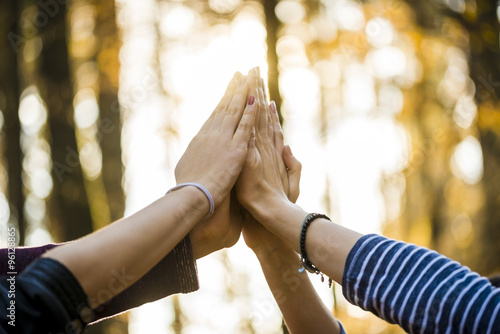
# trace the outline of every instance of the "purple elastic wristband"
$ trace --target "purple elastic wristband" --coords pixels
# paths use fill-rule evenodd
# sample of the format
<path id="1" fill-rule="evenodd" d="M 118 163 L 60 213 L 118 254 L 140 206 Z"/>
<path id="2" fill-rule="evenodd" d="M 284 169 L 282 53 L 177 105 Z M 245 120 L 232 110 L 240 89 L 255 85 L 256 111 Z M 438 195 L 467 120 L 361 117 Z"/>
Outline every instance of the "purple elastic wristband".
<path id="1" fill-rule="evenodd" d="M 215 204 L 213 198 L 207 189 L 201 185 L 197 183 L 193 183 L 189 182 L 190 183 L 183 183 L 176 186 L 167 191 L 167 194 L 175 190 L 188 186 L 193 186 L 197 188 L 203 192 L 209 201 L 209 213 L 204 217 L 210 217 L 214 212 L 215 208 Z"/>

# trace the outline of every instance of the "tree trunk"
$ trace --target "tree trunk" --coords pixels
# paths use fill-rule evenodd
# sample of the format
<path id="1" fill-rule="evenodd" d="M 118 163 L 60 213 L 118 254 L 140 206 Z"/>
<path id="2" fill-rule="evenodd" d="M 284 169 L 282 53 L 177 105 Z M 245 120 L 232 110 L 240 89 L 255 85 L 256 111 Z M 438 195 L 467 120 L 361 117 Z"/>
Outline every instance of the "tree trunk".
<path id="1" fill-rule="evenodd" d="M 478 237 L 480 241 L 477 262 L 478 270 L 485 275 L 500 271 L 500 242 L 500 183 L 500 123 L 493 122 L 487 118 L 500 120 L 499 102 L 500 90 L 500 52 L 499 37 L 500 25 L 496 13 L 496 6 L 493 1 L 477 0 L 477 17 L 470 27 L 470 42 L 471 46 L 470 75 L 476 86 L 476 102 L 478 106 L 479 114 L 478 128 L 479 132 L 479 140 L 482 147 L 484 172 L 482 182 L 485 195 L 485 201 L 483 213 L 484 220 Z"/>
<path id="2" fill-rule="evenodd" d="M 93 0 L 96 11 L 96 21 L 95 34 L 97 41 L 97 52 L 96 59 L 99 70 L 99 104 L 100 114 L 99 139 L 103 157 L 102 166 L 102 176 L 106 191 L 112 221 L 122 218 L 125 206 L 124 192 L 122 187 L 123 167 L 121 155 L 121 128 L 120 107 L 118 101 L 119 71 L 119 52 L 121 43 L 116 21 L 114 0 L 99 1 Z"/>
<path id="3" fill-rule="evenodd" d="M 52 11 L 47 23 L 38 30 L 43 42 L 43 47 L 40 57 L 40 89 L 41 95 L 47 106 L 48 112 L 48 121 L 51 137 L 51 149 L 53 168 L 52 172 L 53 180 L 53 190 L 49 200 L 49 217 L 51 231 L 58 241 L 73 240 L 92 232 L 92 224 L 90 212 L 85 192 L 83 178 L 76 141 L 73 117 L 73 91 L 69 72 L 68 45 L 66 39 L 68 28 L 66 22 L 67 5 L 59 5 L 57 9 Z"/>
<path id="4" fill-rule="evenodd" d="M 451 19 L 461 25 L 463 29 L 469 33 L 468 45 L 460 45 L 470 56 L 469 61 L 470 77 L 474 82 L 476 90 L 475 100 L 478 107 L 478 138 L 482 147 L 484 172 L 482 182 L 485 198 L 482 216 L 474 225 L 476 236 L 472 264 L 466 264 L 471 266 L 482 274 L 487 274 L 500 271 L 500 259 L 498 255 L 500 251 L 500 209 L 500 114 L 498 110 L 500 91 L 500 59 L 499 36 L 500 25 L 497 16 L 497 6 L 493 0 L 475 0 L 476 9 L 471 7 L 471 2 L 466 2 L 468 7 L 463 14 L 459 14 L 449 9 L 446 5 L 439 3 L 435 0 L 406 2 L 415 10 L 417 21 L 423 28 L 433 32 L 440 32 L 444 22 L 443 18 Z"/>
<path id="5" fill-rule="evenodd" d="M 5 135 L 2 143 L 6 159 L 5 163 L 8 177 L 7 197 L 10 205 L 10 213 L 9 224 L 17 226 L 17 235 L 19 239 L 19 246 L 24 244 L 26 224 L 23 211 L 24 205 L 24 201 L 22 175 L 22 166 L 23 154 L 20 145 L 20 123 L 18 113 L 20 92 L 18 70 L 18 52 L 23 51 L 19 48 L 22 40 L 19 24 L 19 20 L 21 12 L 21 5 L 18 0 L 5 0 L 0 3 L 0 34 L 2 38 L 0 50 L 0 109 L 3 113 L 4 123 L 3 127 Z"/>
<path id="6" fill-rule="evenodd" d="M 275 100 L 276 106 L 281 124 L 283 120 L 281 112 L 281 108 L 282 100 L 279 87 L 279 71 L 278 58 L 276 48 L 278 37 L 278 32 L 280 27 L 280 23 L 275 13 L 275 8 L 277 4 L 277 0 L 263 0 L 263 4 L 265 12 L 266 26 L 267 35 L 266 39 L 267 49 L 268 77 L 268 82 L 269 96 L 270 100 Z"/>

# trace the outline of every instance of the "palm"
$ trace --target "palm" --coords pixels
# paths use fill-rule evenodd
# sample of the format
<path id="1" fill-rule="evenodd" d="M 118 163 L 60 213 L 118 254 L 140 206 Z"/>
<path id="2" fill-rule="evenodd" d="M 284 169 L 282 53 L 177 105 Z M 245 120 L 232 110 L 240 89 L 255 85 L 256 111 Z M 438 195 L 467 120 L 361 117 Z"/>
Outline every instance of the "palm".
<path id="1" fill-rule="evenodd" d="M 233 246 L 238 241 L 242 227 L 242 220 L 238 205 L 235 199 L 230 194 L 223 199 L 222 203 L 218 206 L 213 215 L 197 224 L 190 232 L 190 237 L 192 241 L 193 251 L 195 258 L 200 258 L 220 249 Z"/>

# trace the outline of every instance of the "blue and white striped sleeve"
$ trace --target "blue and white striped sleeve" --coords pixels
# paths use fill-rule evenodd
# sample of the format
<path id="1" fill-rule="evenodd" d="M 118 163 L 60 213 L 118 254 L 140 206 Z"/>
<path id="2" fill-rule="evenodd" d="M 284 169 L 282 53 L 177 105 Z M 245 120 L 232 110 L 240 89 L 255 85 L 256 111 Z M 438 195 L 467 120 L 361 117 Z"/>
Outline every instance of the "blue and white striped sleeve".
<path id="1" fill-rule="evenodd" d="M 428 249 L 374 235 L 368 235 L 361 238 L 352 249 L 346 262 L 342 284 L 344 296 L 352 303 L 374 314 L 390 323 L 398 324 L 406 331 L 412 333 L 441 333 L 445 334 L 474 333 L 500 333 L 500 288 L 496 288 L 485 278 L 456 262 Z"/>

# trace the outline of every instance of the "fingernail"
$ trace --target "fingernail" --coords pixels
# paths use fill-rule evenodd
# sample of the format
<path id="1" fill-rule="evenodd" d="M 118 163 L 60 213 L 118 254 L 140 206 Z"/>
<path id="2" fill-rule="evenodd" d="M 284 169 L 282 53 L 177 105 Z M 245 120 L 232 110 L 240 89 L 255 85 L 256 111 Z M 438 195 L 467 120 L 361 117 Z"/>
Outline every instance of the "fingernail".
<path id="1" fill-rule="evenodd" d="M 278 112 L 277 111 L 275 101 L 271 101 L 270 106 L 269 104 L 270 110 L 274 113 Z"/>
<path id="2" fill-rule="evenodd" d="M 248 101 L 248 105 L 253 105 L 255 101 L 255 97 L 254 96 L 250 96 Z"/>

